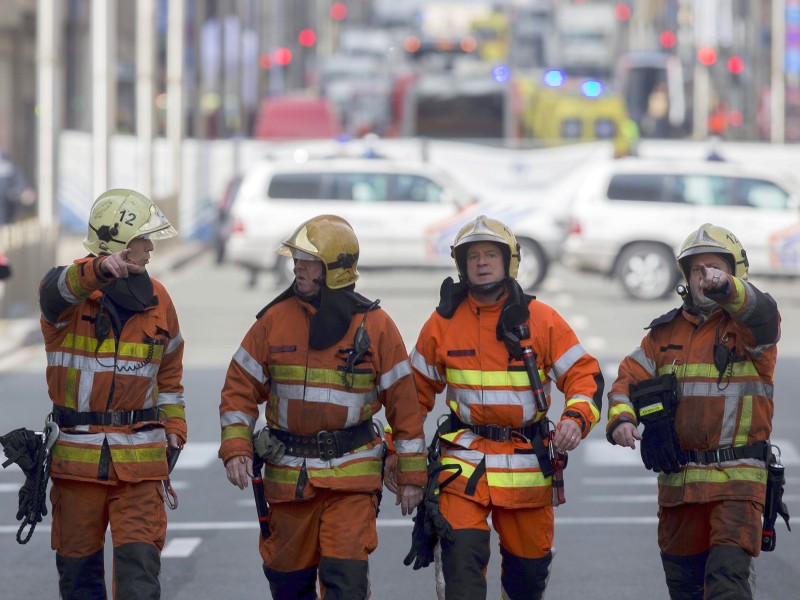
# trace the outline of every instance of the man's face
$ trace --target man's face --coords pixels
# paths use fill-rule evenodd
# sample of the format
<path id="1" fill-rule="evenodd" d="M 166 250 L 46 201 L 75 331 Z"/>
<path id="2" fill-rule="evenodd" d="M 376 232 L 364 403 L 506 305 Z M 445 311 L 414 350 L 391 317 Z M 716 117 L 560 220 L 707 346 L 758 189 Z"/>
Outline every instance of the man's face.
<path id="1" fill-rule="evenodd" d="M 713 300 L 708 299 L 704 294 L 699 283 L 704 279 L 706 273 L 706 269 L 712 268 L 720 270 L 730 274 L 730 268 L 728 263 L 723 257 L 718 254 L 710 253 L 705 253 L 692 256 L 689 261 L 690 274 L 689 275 L 689 287 L 696 306 L 701 307 L 716 304 Z"/>
<path id="2" fill-rule="evenodd" d="M 296 260 L 294 271 L 297 289 L 298 293 L 304 296 L 314 296 L 320 289 L 320 284 L 316 281 L 323 276 L 324 268 L 322 262 L 318 260 L 301 260 Z"/>
<path id="3" fill-rule="evenodd" d="M 466 253 L 466 263 L 467 275 L 469 282 L 473 285 L 489 284 L 504 280 L 505 275 L 503 252 L 497 244 L 490 242 L 473 242 L 468 247 Z"/>
<path id="4" fill-rule="evenodd" d="M 134 239 L 129 242 L 128 247 L 130 251 L 127 257 L 127 262 L 135 264 L 139 266 L 144 267 L 149 263 L 150 255 L 154 248 L 154 243 L 149 239 L 139 237 Z"/>

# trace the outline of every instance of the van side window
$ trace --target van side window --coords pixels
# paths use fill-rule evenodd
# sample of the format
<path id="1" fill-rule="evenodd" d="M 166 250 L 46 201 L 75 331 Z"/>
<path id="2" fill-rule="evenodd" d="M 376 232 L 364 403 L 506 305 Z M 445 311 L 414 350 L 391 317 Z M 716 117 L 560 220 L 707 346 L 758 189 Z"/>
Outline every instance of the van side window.
<path id="1" fill-rule="evenodd" d="M 728 178 L 717 176 L 695 175 L 686 175 L 680 178 L 683 191 L 683 200 L 688 204 L 700 206 L 727 206 L 732 204 L 731 195 L 731 191 L 728 185 Z"/>
<path id="2" fill-rule="evenodd" d="M 391 177 L 390 180 L 392 184 L 390 194 L 390 200 L 399 201 L 421 202 L 430 203 L 438 203 L 442 200 L 443 190 L 439 185 L 427 178 L 416 175 L 399 174 Z"/>
<path id="3" fill-rule="evenodd" d="M 333 198 L 365 203 L 382 202 L 387 201 L 387 179 L 384 174 L 376 173 L 338 173 L 333 176 Z"/>
<path id="4" fill-rule="evenodd" d="M 666 181 L 664 175 L 650 174 L 619 174 L 613 176 L 609 183 L 607 195 L 610 200 L 633 201 L 648 201 L 652 202 L 669 201 L 676 201 L 673 199 L 665 196 Z"/>
<path id="5" fill-rule="evenodd" d="M 267 197 L 278 199 L 318 199 L 321 197 L 322 177 L 320 173 L 276 173 L 271 179 L 267 193 Z"/>
<path id="6" fill-rule="evenodd" d="M 789 196 L 787 192 L 773 183 L 767 181 L 755 179 L 737 178 L 735 180 L 734 197 L 737 205 L 753 207 L 762 209 L 783 210 L 787 208 Z"/>

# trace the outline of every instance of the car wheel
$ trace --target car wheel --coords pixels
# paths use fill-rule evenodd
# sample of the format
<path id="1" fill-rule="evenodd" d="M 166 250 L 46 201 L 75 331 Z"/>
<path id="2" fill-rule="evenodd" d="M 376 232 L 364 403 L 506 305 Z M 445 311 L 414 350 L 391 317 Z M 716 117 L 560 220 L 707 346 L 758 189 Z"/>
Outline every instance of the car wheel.
<path id="1" fill-rule="evenodd" d="M 520 246 L 520 263 L 518 273 L 517 280 L 522 289 L 527 291 L 539 285 L 546 275 L 549 265 L 548 261 L 539 245 L 535 242 L 528 239 L 522 238 L 517 240 Z"/>
<path id="2" fill-rule="evenodd" d="M 652 300 L 666 297 L 673 289 L 677 281 L 678 273 L 674 257 L 670 249 L 663 245 L 643 243 L 630 246 L 623 251 L 618 259 L 616 273 L 625 291 L 630 297 L 641 300 Z"/>

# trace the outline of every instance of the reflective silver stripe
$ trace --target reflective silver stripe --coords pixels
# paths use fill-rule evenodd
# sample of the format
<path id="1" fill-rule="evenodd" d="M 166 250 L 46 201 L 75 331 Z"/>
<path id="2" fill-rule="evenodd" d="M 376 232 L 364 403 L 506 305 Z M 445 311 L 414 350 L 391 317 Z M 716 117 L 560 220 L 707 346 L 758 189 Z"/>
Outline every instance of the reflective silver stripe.
<path id="1" fill-rule="evenodd" d="M 586 403 L 589 407 L 596 420 L 595 419 L 595 423 L 599 422 L 601 416 L 600 411 L 592 399 L 583 395 L 578 394 L 566 400 L 565 406 L 570 407 L 580 402 Z"/>
<path id="2" fill-rule="evenodd" d="M 362 421 L 362 408 L 370 403 L 377 401 L 377 389 L 362 393 L 347 392 L 333 388 L 287 384 L 273 381 L 272 390 L 279 399 L 301 399 L 308 402 L 331 404 L 348 408 L 348 415 L 345 427 L 356 425 Z M 280 427 L 286 427 L 282 422 Z"/>
<path id="3" fill-rule="evenodd" d="M 765 468 L 766 464 L 765 461 L 758 459 L 733 459 L 735 460 L 724 461 L 720 461 L 720 465 L 724 467 L 732 467 L 744 465 L 755 467 Z M 696 463 L 691 461 L 687 463 L 687 467 L 703 468 L 704 469 L 710 466 L 700 463 Z M 664 474 L 660 474 L 659 478 L 663 475 Z M 714 463 L 715 466 L 718 463 Z"/>
<path id="4" fill-rule="evenodd" d="M 168 344 L 166 350 L 167 355 L 172 352 L 180 346 L 184 341 L 181 333 L 179 331 L 176 336 L 170 340 Z"/>
<path id="5" fill-rule="evenodd" d="M 94 374 L 90 371 L 83 371 L 78 374 L 79 382 L 78 388 L 77 409 L 82 412 L 90 412 L 91 410 L 90 404 L 94 383 Z"/>
<path id="6" fill-rule="evenodd" d="M 414 348 L 411 353 L 410 358 L 410 362 L 416 369 L 429 378 L 441 382 L 445 383 L 445 378 L 442 376 L 434 365 L 429 365 L 421 354 Z"/>
<path id="7" fill-rule="evenodd" d="M 406 360 L 403 360 L 388 371 L 382 374 L 378 386 L 378 391 L 382 391 L 388 389 L 398 380 L 412 373 L 410 361 Z"/>
<path id="8" fill-rule="evenodd" d="M 106 436 L 104 432 L 88 434 L 71 434 L 62 430 L 59 434 L 57 439 L 57 443 L 66 442 L 77 444 L 101 446 L 105 440 Z"/>
<path id="9" fill-rule="evenodd" d="M 621 394 L 610 394 L 609 399 L 611 403 L 623 403 L 631 407 L 631 410 L 633 410 L 633 406 L 632 402 L 629 397 Z"/>
<path id="10" fill-rule="evenodd" d="M 185 402 L 183 394 L 176 392 L 172 393 L 160 392 L 159 394 L 157 403 L 159 406 L 165 404 L 178 405 L 185 406 Z"/>
<path id="11" fill-rule="evenodd" d="M 155 395 L 157 387 L 157 381 L 154 377 L 150 382 L 147 389 L 145 402 L 143 404 L 143 408 L 152 408 L 155 404 Z"/>
<path id="12" fill-rule="evenodd" d="M 736 430 L 738 409 L 740 397 L 726 397 L 721 429 L 719 447 L 727 447 L 733 445 L 734 435 Z"/>
<path id="13" fill-rule="evenodd" d="M 521 407 L 523 412 L 522 423 L 529 423 L 535 419 L 537 413 L 532 391 L 526 390 L 467 389 L 448 386 L 447 399 L 457 401 L 462 409 L 462 417 L 466 423 L 473 424 L 469 416 L 471 412 L 470 407 L 484 405 Z"/>
<path id="14" fill-rule="evenodd" d="M 648 358 L 644 351 L 641 347 L 637 347 L 627 356 L 634 360 L 644 368 L 651 377 L 656 377 L 656 365 L 654 361 Z"/>
<path id="15" fill-rule="evenodd" d="M 70 321 L 63 321 L 65 322 L 51 323 L 51 325 L 56 329 L 63 329 L 69 325 L 70 325 Z"/>
<path id="16" fill-rule="evenodd" d="M 552 366 L 552 371 L 555 376 L 554 379 L 558 379 L 562 376 L 582 357 L 587 354 L 579 343 L 573 346 L 554 362 Z"/>
<path id="17" fill-rule="evenodd" d="M 776 343 L 760 345 L 756 347 L 745 347 L 745 351 L 752 357 L 756 359 L 761 357 L 763 355 L 764 351 L 775 346 L 777 342 L 776 339 Z"/>
<path id="18" fill-rule="evenodd" d="M 266 384 L 268 378 L 261 364 L 247 352 L 241 345 L 236 351 L 233 357 L 233 360 L 252 377 L 262 384 Z"/>
<path id="19" fill-rule="evenodd" d="M 426 452 L 425 441 L 420 439 L 410 440 L 400 440 L 394 439 L 395 446 L 398 454 L 417 454 Z"/>
<path id="20" fill-rule="evenodd" d="M 257 419 L 252 417 L 241 411 L 226 411 L 220 414 L 220 420 L 221 426 L 238 425 L 246 425 L 252 430 L 254 429 Z"/>
<path id="21" fill-rule="evenodd" d="M 105 357 L 99 358 L 82 356 L 65 352 L 47 352 L 47 366 L 52 367 L 74 368 L 83 372 L 106 373 L 114 372 L 114 357 Z M 142 366 L 140 361 L 117 360 L 117 371 L 127 376 L 154 378 L 157 374 L 160 364 L 149 364 Z"/>
<path id="22" fill-rule="evenodd" d="M 445 456 L 453 457 L 476 466 L 483 459 L 485 455 L 477 450 L 459 449 L 450 446 L 443 448 L 443 450 Z M 470 443 L 478 437 L 474 434 L 468 433 L 463 435 L 463 438 L 470 437 Z M 460 440 L 456 443 L 467 449 L 468 445 L 465 440 Z"/>
<path id="23" fill-rule="evenodd" d="M 487 471 L 491 469 L 499 469 L 504 471 L 515 470 L 528 470 L 539 469 L 539 464 L 538 459 L 535 454 L 485 454 L 486 466 Z"/>
<path id="24" fill-rule="evenodd" d="M 732 381 L 723 389 L 719 389 L 717 383 L 716 379 L 705 381 L 683 381 L 680 383 L 682 396 L 704 396 L 731 397 L 738 398 L 742 396 L 763 396 L 772 399 L 774 390 L 774 386 L 760 381 Z"/>
<path id="25" fill-rule="evenodd" d="M 62 270 L 58 277 L 57 286 L 60 294 L 64 300 L 73 305 L 82 301 L 74 295 L 70 291 L 66 281 L 68 272 L 71 267 L 67 267 Z"/>
<path id="26" fill-rule="evenodd" d="M 132 446 L 142 444 L 146 444 L 163 442 L 167 439 L 164 428 L 155 428 L 153 429 L 141 429 L 132 434 L 116 433 L 106 433 L 110 445 L 117 445 Z"/>

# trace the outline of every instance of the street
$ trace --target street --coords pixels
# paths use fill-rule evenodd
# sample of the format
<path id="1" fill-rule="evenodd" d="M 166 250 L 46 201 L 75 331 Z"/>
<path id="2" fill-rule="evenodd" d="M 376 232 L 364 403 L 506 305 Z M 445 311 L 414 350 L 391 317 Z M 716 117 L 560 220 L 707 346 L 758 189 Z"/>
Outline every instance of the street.
<path id="1" fill-rule="evenodd" d="M 179 508 L 169 514 L 168 540 L 162 556 L 162 597 L 172 600 L 269 597 L 257 549 L 258 527 L 251 488 L 241 491 L 229 484 L 217 455 L 219 440 L 218 402 L 227 364 L 257 312 L 280 292 L 265 275 L 254 288 L 247 287 L 247 274 L 231 266 L 215 264 L 210 251 L 181 269 L 162 277 L 178 310 L 186 345 L 184 381 L 190 439 L 173 474 L 173 485 L 179 496 Z M 604 437 L 605 405 L 602 421 L 571 455 L 565 477 L 567 503 L 556 510 L 556 552 L 547 594 L 548 600 L 666 598 L 667 594 L 656 541 L 656 478 L 642 466 L 638 453 L 608 445 Z M 598 276 L 573 273 L 556 264 L 536 296 L 557 309 L 575 329 L 585 348 L 599 358 L 609 389 L 620 359 L 637 345 L 648 322 L 678 304 L 678 296 L 652 303 L 627 300 L 617 285 Z M 773 442 L 780 446 L 788 473 L 785 500 L 796 517 L 800 508 L 800 411 L 794 392 L 800 385 L 800 316 L 800 288 L 791 281 L 753 281 L 777 299 L 783 319 L 776 380 Z M 23 480 L 20 470 L 12 468 L 0 471 L 0 571 L 3 598 L 57 598 L 57 578 L 54 555 L 49 546 L 49 514 L 26 546 L 16 544 L 16 493 Z M 373 599 L 434 598 L 434 566 L 416 572 L 401 563 L 410 546 L 411 520 L 401 515 L 390 492 L 384 494 L 378 523 L 379 547 L 369 560 Z M 377 298 L 396 322 L 409 348 L 437 302 L 439 285 L 448 272 L 398 271 L 363 273 L 356 290 L 373 299 Z M 45 357 L 42 345 L 32 345 L 0 362 L 2 434 L 20 426 L 41 430 L 48 407 L 44 378 Z M 779 519 L 776 552 L 763 554 L 756 562 L 758 600 L 779 600 L 794 597 L 800 580 L 800 533 L 788 531 Z M 490 599 L 499 597 L 499 552 L 494 535 L 488 577 Z M 434 417 L 426 422 L 428 441 L 436 424 Z M 559 415 L 561 398 L 555 398 L 551 416 Z"/>

